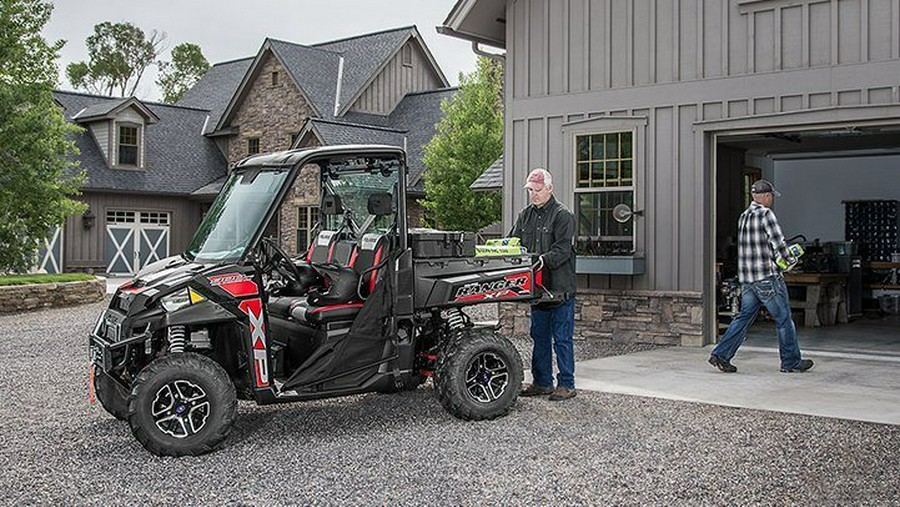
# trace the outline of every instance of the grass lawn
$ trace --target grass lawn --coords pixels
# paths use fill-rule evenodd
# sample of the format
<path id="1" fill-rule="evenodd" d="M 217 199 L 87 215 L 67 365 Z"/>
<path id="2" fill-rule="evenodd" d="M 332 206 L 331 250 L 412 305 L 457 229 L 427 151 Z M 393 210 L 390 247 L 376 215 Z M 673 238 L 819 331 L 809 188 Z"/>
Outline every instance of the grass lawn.
<path id="1" fill-rule="evenodd" d="M 19 275 L 0 275 L 0 286 L 19 285 L 46 283 L 55 283 L 64 282 L 85 281 L 95 279 L 95 276 L 83 273 L 66 273 L 64 274 L 51 274 Z"/>

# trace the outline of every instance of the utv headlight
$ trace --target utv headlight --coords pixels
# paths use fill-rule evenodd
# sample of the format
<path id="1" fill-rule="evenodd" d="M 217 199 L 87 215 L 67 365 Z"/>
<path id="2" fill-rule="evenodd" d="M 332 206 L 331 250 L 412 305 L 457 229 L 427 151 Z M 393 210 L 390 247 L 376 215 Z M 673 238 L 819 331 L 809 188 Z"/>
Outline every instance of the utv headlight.
<path id="1" fill-rule="evenodd" d="M 173 312 L 183 308 L 192 304 L 198 303 L 207 299 L 190 288 L 184 288 L 161 298 L 160 302 L 163 308 L 168 312 Z"/>

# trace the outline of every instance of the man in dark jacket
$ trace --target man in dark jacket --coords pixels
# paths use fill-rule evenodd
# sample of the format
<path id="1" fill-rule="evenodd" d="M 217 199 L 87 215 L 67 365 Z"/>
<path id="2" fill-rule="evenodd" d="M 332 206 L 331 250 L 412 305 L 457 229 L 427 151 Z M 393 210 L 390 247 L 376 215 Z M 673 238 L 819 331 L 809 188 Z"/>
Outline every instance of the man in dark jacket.
<path id="1" fill-rule="evenodd" d="M 542 284 L 550 293 L 531 306 L 531 336 L 533 340 L 532 371 L 533 382 L 521 391 L 522 396 L 550 395 L 550 399 L 556 401 L 575 397 L 573 336 L 574 328 L 575 268 L 574 238 L 575 224 L 574 215 L 553 197 L 552 176 L 547 170 L 538 168 L 529 174 L 525 187 L 528 191 L 531 204 L 520 213 L 510 235 L 521 238 L 522 245 L 531 253 L 538 254 L 543 265 Z M 552 355 L 555 350 L 557 360 L 557 388 L 553 390 L 553 370 Z"/>

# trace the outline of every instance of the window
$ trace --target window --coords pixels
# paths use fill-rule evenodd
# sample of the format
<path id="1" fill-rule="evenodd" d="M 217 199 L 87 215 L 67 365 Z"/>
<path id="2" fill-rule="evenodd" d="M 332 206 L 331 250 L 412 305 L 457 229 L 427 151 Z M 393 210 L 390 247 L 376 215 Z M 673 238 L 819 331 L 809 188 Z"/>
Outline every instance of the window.
<path id="1" fill-rule="evenodd" d="M 297 244 L 297 252 L 306 252 L 309 246 L 314 239 L 314 235 L 318 227 L 319 215 L 319 211 L 318 207 L 302 206 L 298 208 Z"/>
<path id="2" fill-rule="evenodd" d="M 412 46 L 408 44 L 402 48 L 401 53 L 402 66 L 412 67 Z"/>
<path id="3" fill-rule="evenodd" d="M 634 228 L 631 213 L 634 207 L 634 165 L 633 132 L 615 132 L 575 136 L 575 177 L 575 200 L 577 229 L 576 252 L 581 255 L 632 255 L 634 251 Z M 617 207 L 627 213 L 613 213 Z"/>
<path id="4" fill-rule="evenodd" d="M 260 153 L 260 138 L 248 138 L 248 155 L 251 155 Z"/>
<path id="5" fill-rule="evenodd" d="M 118 125 L 118 156 L 117 164 L 123 166 L 138 166 L 139 157 L 138 150 L 138 127 L 131 125 Z"/>
<path id="6" fill-rule="evenodd" d="M 136 212 L 132 211 L 116 210 L 107 210 L 106 215 L 106 219 L 107 223 L 114 224 L 122 224 L 135 223 L 136 219 Z"/>
<path id="7" fill-rule="evenodd" d="M 279 72 L 275 71 L 271 73 L 271 87 L 275 87 L 279 86 Z"/>

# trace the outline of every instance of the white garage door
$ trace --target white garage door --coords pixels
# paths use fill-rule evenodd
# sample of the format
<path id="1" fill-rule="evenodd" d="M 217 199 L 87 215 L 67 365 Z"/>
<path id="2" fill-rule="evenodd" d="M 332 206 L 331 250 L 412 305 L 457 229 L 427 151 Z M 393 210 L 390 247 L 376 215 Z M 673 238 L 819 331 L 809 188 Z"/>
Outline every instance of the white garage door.
<path id="1" fill-rule="evenodd" d="M 106 219 L 107 227 L 106 249 L 107 273 L 114 274 L 132 275 L 147 265 L 169 255 L 169 234 L 170 214 L 166 212 L 155 212 L 120 210 L 108 210 Z"/>

